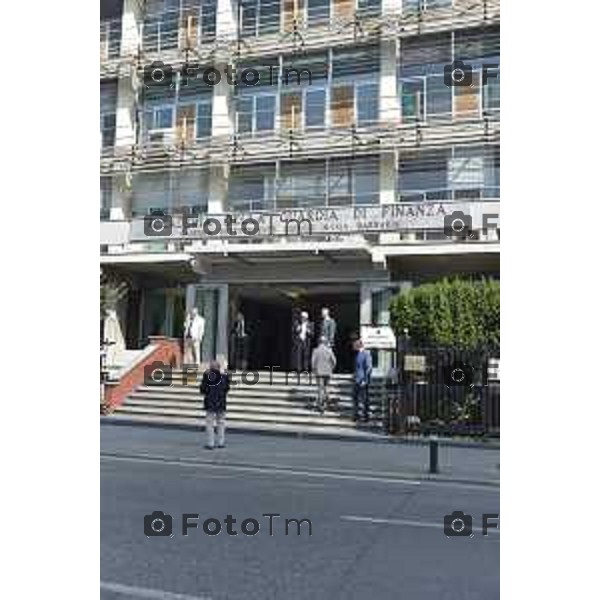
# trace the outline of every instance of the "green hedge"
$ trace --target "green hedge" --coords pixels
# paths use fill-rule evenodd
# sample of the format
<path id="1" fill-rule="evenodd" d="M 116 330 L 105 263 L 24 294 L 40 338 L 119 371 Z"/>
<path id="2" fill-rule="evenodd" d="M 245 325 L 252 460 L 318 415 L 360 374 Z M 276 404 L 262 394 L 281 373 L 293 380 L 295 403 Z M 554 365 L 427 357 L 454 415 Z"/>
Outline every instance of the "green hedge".
<path id="1" fill-rule="evenodd" d="M 417 344 L 448 346 L 466 349 L 472 349 L 486 346 L 499 347 L 500 331 L 500 286 L 498 281 L 485 279 L 475 281 L 455 278 L 450 280 L 444 279 L 437 282 L 424 284 L 399 294 L 392 299 L 390 305 L 391 325 L 398 336 L 406 328 L 412 341 Z"/>

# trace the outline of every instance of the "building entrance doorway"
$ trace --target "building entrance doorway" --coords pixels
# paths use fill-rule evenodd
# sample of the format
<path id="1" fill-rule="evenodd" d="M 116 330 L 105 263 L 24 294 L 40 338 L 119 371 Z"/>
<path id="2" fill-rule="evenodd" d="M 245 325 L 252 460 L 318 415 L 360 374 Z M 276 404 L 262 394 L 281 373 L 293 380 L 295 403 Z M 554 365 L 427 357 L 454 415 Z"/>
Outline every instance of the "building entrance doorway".
<path id="1" fill-rule="evenodd" d="M 233 324 L 238 309 L 243 314 L 247 336 L 246 349 L 247 369 L 263 370 L 276 365 L 282 370 L 291 370 L 296 368 L 293 351 L 293 320 L 295 312 L 306 311 L 314 325 L 315 334 L 312 341 L 312 347 L 317 345 L 321 324 L 321 308 L 328 307 L 337 324 L 337 332 L 334 350 L 337 360 L 337 372 L 347 373 L 352 371 L 353 360 L 352 341 L 359 333 L 359 288 L 357 284 L 317 284 L 300 286 L 291 284 L 273 284 L 269 285 L 230 285 L 230 307 L 229 324 Z M 232 335 L 229 352 L 231 368 L 242 368 L 238 365 L 232 364 L 233 351 L 235 340 Z"/>

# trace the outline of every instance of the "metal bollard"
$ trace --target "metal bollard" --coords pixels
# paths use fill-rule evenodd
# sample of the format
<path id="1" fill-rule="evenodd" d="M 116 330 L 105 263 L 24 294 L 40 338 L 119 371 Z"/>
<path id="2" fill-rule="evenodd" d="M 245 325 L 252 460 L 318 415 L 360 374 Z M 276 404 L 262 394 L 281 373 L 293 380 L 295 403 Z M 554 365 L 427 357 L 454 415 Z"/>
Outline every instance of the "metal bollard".
<path id="1" fill-rule="evenodd" d="M 439 453 L 439 442 L 437 437 L 431 437 L 429 440 L 429 473 L 438 473 L 439 469 L 438 457 Z"/>

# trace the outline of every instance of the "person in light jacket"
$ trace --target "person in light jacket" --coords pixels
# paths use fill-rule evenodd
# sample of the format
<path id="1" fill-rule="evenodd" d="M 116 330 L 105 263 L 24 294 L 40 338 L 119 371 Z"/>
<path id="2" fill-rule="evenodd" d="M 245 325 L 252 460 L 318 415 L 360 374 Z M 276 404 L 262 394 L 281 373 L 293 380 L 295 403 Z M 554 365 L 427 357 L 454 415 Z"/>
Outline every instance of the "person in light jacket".
<path id="1" fill-rule="evenodd" d="M 325 336 L 321 336 L 318 347 L 313 350 L 311 362 L 312 370 L 316 375 L 318 392 L 317 399 L 317 408 L 322 414 L 329 403 L 329 385 L 332 373 L 336 365 L 336 358 Z"/>
<path id="2" fill-rule="evenodd" d="M 204 396 L 204 406 L 206 413 L 206 427 L 207 441 L 206 448 L 212 450 L 215 446 L 215 424 L 217 431 L 217 448 L 225 448 L 225 423 L 227 395 L 229 390 L 230 384 L 229 379 L 227 374 L 221 371 L 220 364 L 216 361 L 211 361 L 210 365 L 210 369 L 204 372 L 200 387 L 200 391 Z"/>
<path id="3" fill-rule="evenodd" d="M 329 308 L 323 307 L 321 312 L 322 316 L 321 329 L 320 334 L 325 337 L 328 345 L 332 348 L 334 347 L 337 325 L 335 320 L 330 315 Z"/>
<path id="4" fill-rule="evenodd" d="M 200 367 L 201 359 L 201 346 L 205 328 L 205 321 L 204 317 L 200 315 L 198 309 L 194 307 L 191 314 L 188 314 L 184 326 L 184 345 L 187 343 L 192 356 L 192 362 Z"/>

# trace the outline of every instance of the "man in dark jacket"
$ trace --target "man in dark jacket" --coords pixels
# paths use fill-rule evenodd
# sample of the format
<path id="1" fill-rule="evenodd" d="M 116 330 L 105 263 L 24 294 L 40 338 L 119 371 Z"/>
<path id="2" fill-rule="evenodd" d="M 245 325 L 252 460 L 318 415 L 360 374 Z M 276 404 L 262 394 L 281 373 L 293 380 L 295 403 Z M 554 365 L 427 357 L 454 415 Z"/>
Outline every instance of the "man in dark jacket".
<path id="1" fill-rule="evenodd" d="M 370 352 L 365 348 L 361 339 L 357 339 L 354 344 L 354 348 L 357 352 L 355 360 L 354 377 L 354 420 L 359 421 L 361 409 L 362 407 L 362 420 L 366 422 L 369 420 L 369 387 L 372 370 L 372 358 Z"/>
<path id="2" fill-rule="evenodd" d="M 207 441 L 206 448 L 212 450 L 215 446 L 215 424 L 217 429 L 217 448 L 224 448 L 225 444 L 225 429 L 226 399 L 230 384 L 228 374 L 221 372 L 220 365 L 217 361 L 211 361 L 209 370 L 204 372 L 200 387 L 200 391 L 204 396 L 204 406 L 206 413 L 206 423 Z"/>

